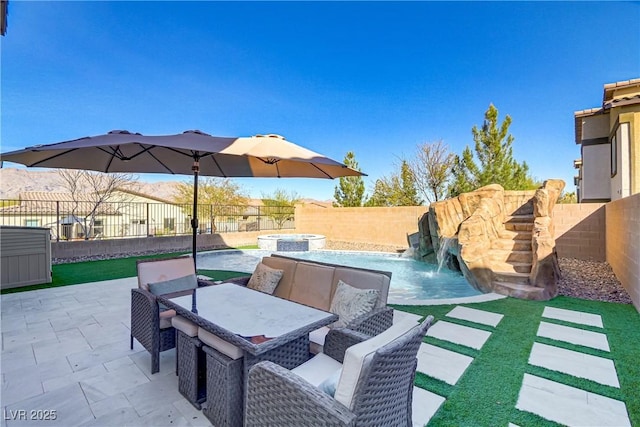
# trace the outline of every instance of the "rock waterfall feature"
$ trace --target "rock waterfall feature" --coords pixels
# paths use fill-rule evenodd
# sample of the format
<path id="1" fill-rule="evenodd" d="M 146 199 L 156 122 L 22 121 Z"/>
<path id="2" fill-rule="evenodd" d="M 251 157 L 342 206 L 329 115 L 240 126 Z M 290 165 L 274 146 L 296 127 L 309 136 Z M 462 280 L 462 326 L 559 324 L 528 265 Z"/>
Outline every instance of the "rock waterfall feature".
<path id="1" fill-rule="evenodd" d="M 429 210 L 419 221 L 419 247 L 416 256 L 426 261 L 445 265 L 451 270 L 460 270 L 471 285 L 482 292 L 493 292 L 523 299 L 538 300 L 547 300 L 557 296 L 557 283 L 560 273 L 556 254 L 552 211 L 565 185 L 564 180 L 546 180 L 540 189 L 529 191 L 505 191 L 502 186 L 495 184 L 430 205 Z"/>

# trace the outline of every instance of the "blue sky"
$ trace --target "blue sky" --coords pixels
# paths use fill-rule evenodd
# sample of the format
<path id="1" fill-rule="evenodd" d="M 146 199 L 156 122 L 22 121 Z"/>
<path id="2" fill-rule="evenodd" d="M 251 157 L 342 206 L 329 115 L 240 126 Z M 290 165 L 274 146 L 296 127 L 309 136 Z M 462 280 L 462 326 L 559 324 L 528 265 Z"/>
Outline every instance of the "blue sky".
<path id="1" fill-rule="evenodd" d="M 573 160 L 581 155 L 574 141 L 573 111 L 601 105 L 603 84 L 640 77 L 640 2 L 361 2 L 37 2 L 12 0 L 9 4 L 8 31 L 1 41 L 2 152 L 122 129 L 148 134 L 168 134 L 196 128 L 221 137 L 277 133 L 296 143 L 341 161 L 351 149 L 365 174 L 366 191 L 371 192 L 375 179 L 393 172 L 400 158 L 411 156 L 417 144 L 442 139 L 454 153 L 461 153 L 466 145 L 472 145 L 471 127 L 481 124 L 488 105 L 494 103 L 502 116 L 511 115 L 515 158 L 528 161 L 532 175 L 539 179 L 562 178 L 573 192 Z M 255 197 L 281 187 L 305 197 L 331 200 L 337 181 L 302 179 L 243 179 L 239 182 Z M 187 176 L 143 175 L 142 180 L 190 180 Z"/>

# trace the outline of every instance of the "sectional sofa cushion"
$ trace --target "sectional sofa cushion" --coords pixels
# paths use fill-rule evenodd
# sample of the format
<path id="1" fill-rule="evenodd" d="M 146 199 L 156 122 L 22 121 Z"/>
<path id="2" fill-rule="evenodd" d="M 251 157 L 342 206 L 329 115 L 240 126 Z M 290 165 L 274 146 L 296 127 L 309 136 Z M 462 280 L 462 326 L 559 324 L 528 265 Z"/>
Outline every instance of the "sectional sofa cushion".
<path id="1" fill-rule="evenodd" d="M 273 295 L 281 298 L 288 299 L 292 288 L 294 275 L 297 267 L 297 261 L 290 259 L 278 257 L 263 257 L 262 263 L 272 268 L 282 270 L 283 274 L 281 279 L 273 294 Z"/>
<path id="2" fill-rule="evenodd" d="M 331 303 L 332 285 L 334 272 L 335 268 L 318 264 L 303 262 L 298 262 L 296 269 L 290 294 L 288 299 L 303 304 L 328 311 Z"/>

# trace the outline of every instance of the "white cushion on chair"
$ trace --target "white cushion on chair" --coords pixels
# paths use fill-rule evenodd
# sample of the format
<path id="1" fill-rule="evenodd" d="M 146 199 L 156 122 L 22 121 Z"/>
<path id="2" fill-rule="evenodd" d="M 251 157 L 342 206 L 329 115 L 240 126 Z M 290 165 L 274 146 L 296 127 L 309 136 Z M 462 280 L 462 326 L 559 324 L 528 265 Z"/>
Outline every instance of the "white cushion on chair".
<path id="1" fill-rule="evenodd" d="M 200 327 L 198 330 L 198 338 L 205 344 L 215 349 L 224 354 L 232 359 L 236 360 L 243 357 L 243 350 L 216 335 L 209 332 Z"/>
<path id="2" fill-rule="evenodd" d="M 182 316 L 177 315 L 171 319 L 171 323 L 174 328 L 181 331 L 190 337 L 194 337 L 198 336 L 198 327 L 199 326 Z"/>
<path id="3" fill-rule="evenodd" d="M 291 371 L 304 379 L 311 384 L 317 387 L 329 377 L 342 368 L 342 364 L 323 353 L 319 353 L 308 361 L 291 370 Z"/>
<path id="4" fill-rule="evenodd" d="M 310 344 L 310 352 L 313 354 L 317 354 L 322 352 L 325 340 L 327 335 L 331 328 L 325 326 L 310 332 L 309 334 Z"/>
<path id="5" fill-rule="evenodd" d="M 176 314 L 175 310 L 171 309 L 168 310 L 160 311 L 159 316 L 159 325 L 160 329 L 163 329 L 168 328 L 172 326 L 172 321 L 171 319 L 176 316 Z"/>
<path id="6" fill-rule="evenodd" d="M 353 403 L 358 384 L 364 367 L 369 363 L 377 350 L 401 336 L 405 334 L 414 327 L 420 326 L 413 321 L 405 321 L 395 324 L 385 331 L 378 335 L 372 338 L 350 347 L 346 350 L 344 360 L 342 373 L 336 389 L 335 399 L 350 409 L 353 409 Z"/>

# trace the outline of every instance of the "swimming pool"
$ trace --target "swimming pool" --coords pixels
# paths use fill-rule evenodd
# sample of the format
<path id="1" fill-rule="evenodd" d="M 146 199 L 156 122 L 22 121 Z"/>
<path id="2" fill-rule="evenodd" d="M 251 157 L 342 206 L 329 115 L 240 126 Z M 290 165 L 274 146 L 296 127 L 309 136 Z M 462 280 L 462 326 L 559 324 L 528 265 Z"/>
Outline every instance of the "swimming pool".
<path id="1" fill-rule="evenodd" d="M 479 291 L 472 288 L 461 274 L 444 269 L 437 273 L 437 265 L 425 263 L 396 254 L 368 252 L 334 251 L 318 250 L 307 252 L 286 252 L 281 255 L 342 265 L 388 271 L 392 271 L 392 276 L 389 294 L 389 301 L 400 304 L 404 301 L 457 298 L 481 295 Z M 263 257 L 277 252 L 261 250 L 225 250 L 198 253 L 197 258 L 198 268 L 207 269 L 218 269 L 251 273 Z"/>

